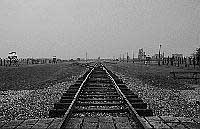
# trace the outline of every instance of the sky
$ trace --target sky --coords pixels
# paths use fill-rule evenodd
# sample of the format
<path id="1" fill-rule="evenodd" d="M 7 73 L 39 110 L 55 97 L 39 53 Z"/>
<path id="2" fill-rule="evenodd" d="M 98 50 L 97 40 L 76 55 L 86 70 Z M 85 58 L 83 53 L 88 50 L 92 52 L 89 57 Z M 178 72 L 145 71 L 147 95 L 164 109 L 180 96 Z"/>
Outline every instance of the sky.
<path id="1" fill-rule="evenodd" d="M 0 57 L 6 57 L 10 51 L 16 51 L 19 58 L 24 58 L 29 57 L 38 58 L 43 57 L 50 58 L 55 55 L 59 58 L 66 59 L 75 58 L 79 57 L 84 59 L 87 51 L 89 58 L 95 58 L 99 57 L 106 58 L 116 58 L 125 53 L 128 52 L 131 57 L 133 52 L 135 57 L 137 56 L 139 48 L 143 48 L 149 56 L 158 53 L 159 45 L 162 45 L 160 50 L 166 54 L 164 55 L 170 55 L 173 53 L 181 53 L 188 56 L 194 52 L 197 47 L 200 47 L 200 0 L 0 0 Z"/>

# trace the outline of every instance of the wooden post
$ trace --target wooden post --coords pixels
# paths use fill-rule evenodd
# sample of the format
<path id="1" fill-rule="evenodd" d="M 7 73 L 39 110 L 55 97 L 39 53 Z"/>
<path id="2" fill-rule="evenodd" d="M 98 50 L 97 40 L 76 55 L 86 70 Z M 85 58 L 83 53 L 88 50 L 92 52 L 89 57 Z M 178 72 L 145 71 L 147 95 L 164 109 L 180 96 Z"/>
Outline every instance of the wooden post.
<path id="1" fill-rule="evenodd" d="M 189 65 L 192 65 L 192 61 L 190 60 L 192 60 L 190 56 L 189 59 Z"/>
<path id="2" fill-rule="evenodd" d="M 185 56 L 184 59 L 185 67 L 187 67 L 187 58 Z"/>
<path id="3" fill-rule="evenodd" d="M 9 61 L 9 66 L 11 66 L 12 62 L 12 61 L 11 57 Z"/>
<path id="4" fill-rule="evenodd" d="M 159 59 L 158 64 L 160 67 L 160 55 L 161 45 L 159 45 Z"/>
<path id="5" fill-rule="evenodd" d="M 162 59 L 162 65 L 166 64 L 165 63 L 164 60 L 164 56 Z"/>
<path id="6" fill-rule="evenodd" d="M 184 64 L 184 57 L 182 57 L 182 64 Z"/>
<path id="7" fill-rule="evenodd" d="M 86 63 L 87 61 L 87 51 L 86 53 Z"/>
<path id="8" fill-rule="evenodd" d="M 180 58 L 178 56 L 178 68 L 180 63 Z"/>
<path id="9" fill-rule="evenodd" d="M 193 65 L 195 69 L 196 63 L 195 61 L 196 61 L 194 56 L 193 59 Z"/>
<path id="10" fill-rule="evenodd" d="M 127 51 L 127 63 L 129 59 L 128 53 Z"/>
<path id="11" fill-rule="evenodd" d="M 167 61 L 167 65 L 169 65 L 170 59 L 170 57 L 168 55 Z"/>

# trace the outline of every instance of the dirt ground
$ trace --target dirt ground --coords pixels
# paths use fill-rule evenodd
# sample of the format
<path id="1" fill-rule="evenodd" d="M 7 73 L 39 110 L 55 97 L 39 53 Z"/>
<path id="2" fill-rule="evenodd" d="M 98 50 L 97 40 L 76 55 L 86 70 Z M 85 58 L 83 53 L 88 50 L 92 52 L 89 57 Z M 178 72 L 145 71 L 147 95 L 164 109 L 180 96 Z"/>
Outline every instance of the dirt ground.
<path id="1" fill-rule="evenodd" d="M 13 119 L 45 118 L 48 117 L 48 111 L 53 108 L 53 104 L 58 101 L 61 96 L 76 79 L 87 70 L 79 65 L 74 64 L 70 63 L 64 63 L 62 64 L 57 64 L 37 65 L 13 68 L 0 67 L 0 87 L 1 85 L 0 94 L 0 121 L 5 121 Z M 109 64 L 111 63 L 105 65 L 120 77 L 126 82 L 127 86 L 142 98 L 144 102 L 148 103 L 149 108 L 154 109 L 154 115 L 164 116 L 165 115 L 169 116 L 184 117 L 193 117 L 200 118 L 200 107 L 197 103 L 200 99 L 200 89 L 199 85 L 188 85 L 187 82 L 181 81 L 177 81 L 172 79 L 169 73 L 172 70 L 186 70 L 188 69 L 174 68 L 163 66 L 159 67 L 156 65 L 143 65 L 128 63 Z"/>
<path id="2" fill-rule="evenodd" d="M 128 63 L 116 63 L 118 64 L 112 63 L 113 64 L 108 63 L 110 64 L 106 64 L 107 68 L 110 69 L 124 80 L 130 89 L 134 91 L 141 98 L 147 103 L 148 103 L 149 107 L 154 110 L 154 115 L 164 116 L 165 115 L 169 116 L 182 117 L 195 117 L 199 118 L 200 116 L 200 107 L 198 103 L 199 100 L 200 102 L 200 85 L 193 84 L 189 84 L 185 81 L 180 81 L 174 80 L 171 76 L 169 72 L 172 70 L 177 71 L 189 70 L 193 70 L 194 69 L 189 69 L 173 67 L 162 66 L 154 65 L 148 65 Z"/>
<path id="3" fill-rule="evenodd" d="M 63 93 L 76 81 L 79 76 L 86 72 L 86 68 L 79 65 L 74 64 L 70 63 L 63 63 L 61 64 L 56 64 L 36 65 L 23 67 L 13 68 L 0 68 L 1 73 L 0 82 L 1 86 L 0 97 L 0 121 L 7 121 L 16 119 L 20 120 L 21 119 L 28 119 L 33 118 L 31 119 L 42 118 L 48 118 L 48 114 L 49 110 L 53 108 L 54 103 L 58 101 Z M 6 75 L 7 76 L 1 76 Z"/>
<path id="4" fill-rule="evenodd" d="M 57 84 L 55 83 L 69 81 L 73 80 L 73 75 L 76 74 L 80 73 L 80 71 L 84 70 L 84 68 L 78 65 L 74 65 L 76 64 L 66 62 L 66 63 L 53 64 L 49 64 L 31 65 L 29 67 L 29 65 L 17 67 L 0 67 L 0 91 L 11 90 L 25 90 L 42 89 L 49 86 L 50 85 Z"/>
<path id="5" fill-rule="evenodd" d="M 147 65 L 136 63 L 134 64 L 130 62 L 131 63 L 126 63 L 120 62 L 116 64 L 107 64 L 108 68 L 110 66 L 112 66 L 112 70 L 116 71 L 117 72 L 123 72 L 128 73 L 134 77 L 135 77 L 141 80 L 145 83 L 150 84 L 157 87 L 168 89 L 175 89 L 179 90 L 190 89 L 194 89 L 187 84 L 190 83 L 194 84 L 194 80 L 177 80 L 173 79 L 173 75 L 170 74 L 171 71 L 195 71 L 198 69 L 193 69 L 192 67 L 188 68 L 182 67 L 174 67 L 163 65 L 164 66 L 159 66 L 156 64 Z M 198 71 L 200 71 L 199 68 Z M 200 82 L 199 83 L 200 85 Z"/>

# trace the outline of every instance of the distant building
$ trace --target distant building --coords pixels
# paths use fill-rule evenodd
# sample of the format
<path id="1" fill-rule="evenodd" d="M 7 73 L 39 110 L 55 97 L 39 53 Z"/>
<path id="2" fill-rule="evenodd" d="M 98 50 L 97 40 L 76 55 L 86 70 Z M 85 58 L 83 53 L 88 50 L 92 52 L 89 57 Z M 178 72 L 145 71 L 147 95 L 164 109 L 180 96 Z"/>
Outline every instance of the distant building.
<path id="1" fill-rule="evenodd" d="M 79 61 L 82 59 L 78 58 L 75 60 Z"/>
<path id="2" fill-rule="evenodd" d="M 143 48 L 141 48 L 140 50 L 139 48 L 138 59 L 141 60 L 146 58 L 145 51 L 144 53 Z"/>
<path id="3" fill-rule="evenodd" d="M 177 58 L 182 58 L 183 56 L 183 54 L 172 54 L 172 57 Z"/>
<path id="4" fill-rule="evenodd" d="M 53 56 L 52 60 L 53 58 L 53 63 L 57 63 L 57 58 L 58 57 L 54 56 Z"/>
<path id="5" fill-rule="evenodd" d="M 72 62 L 76 61 L 73 59 L 68 60 L 71 62 Z"/>
<path id="6" fill-rule="evenodd" d="M 159 59 L 159 54 L 156 54 L 152 56 L 152 59 Z M 160 59 L 164 58 L 164 54 L 160 54 Z"/>
<path id="7" fill-rule="evenodd" d="M 9 52 L 8 57 L 10 59 L 17 59 L 18 57 L 15 51 L 11 51 L 13 52 Z"/>

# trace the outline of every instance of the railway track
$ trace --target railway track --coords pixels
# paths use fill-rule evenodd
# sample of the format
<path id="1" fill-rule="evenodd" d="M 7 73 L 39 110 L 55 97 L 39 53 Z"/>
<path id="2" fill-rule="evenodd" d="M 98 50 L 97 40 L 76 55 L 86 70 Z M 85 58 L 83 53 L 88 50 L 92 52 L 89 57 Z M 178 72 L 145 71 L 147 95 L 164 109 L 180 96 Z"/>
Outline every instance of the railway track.
<path id="1" fill-rule="evenodd" d="M 89 69 L 84 75 L 77 80 L 75 84 L 70 86 L 70 88 L 64 93 L 59 102 L 54 104 L 54 109 L 49 112 L 49 117 L 63 117 L 63 121 L 59 128 L 74 129 L 119 129 L 146 129 L 145 125 L 142 121 L 140 116 L 153 116 L 152 110 L 147 108 L 147 104 L 143 102 L 139 97 L 126 87 L 122 80 L 117 77 L 117 76 L 107 69 L 100 63 L 99 63 Z"/>

